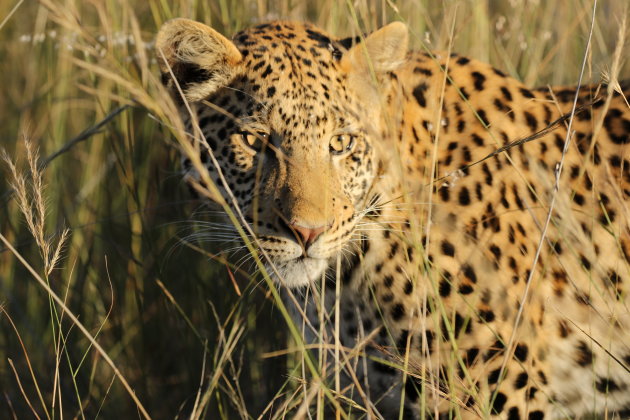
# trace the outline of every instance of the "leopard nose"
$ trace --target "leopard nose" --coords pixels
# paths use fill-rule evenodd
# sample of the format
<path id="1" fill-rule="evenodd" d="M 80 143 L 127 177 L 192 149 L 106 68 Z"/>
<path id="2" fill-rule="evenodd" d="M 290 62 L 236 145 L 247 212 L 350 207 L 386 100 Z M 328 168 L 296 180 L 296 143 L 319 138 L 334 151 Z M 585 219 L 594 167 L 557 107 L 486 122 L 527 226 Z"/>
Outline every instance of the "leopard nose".
<path id="1" fill-rule="evenodd" d="M 302 226 L 296 223 L 291 223 L 290 227 L 294 232 L 296 236 L 303 246 L 307 249 L 309 248 L 311 244 L 315 242 L 318 237 L 326 230 L 327 226 L 324 225 L 316 227 L 308 227 Z"/>

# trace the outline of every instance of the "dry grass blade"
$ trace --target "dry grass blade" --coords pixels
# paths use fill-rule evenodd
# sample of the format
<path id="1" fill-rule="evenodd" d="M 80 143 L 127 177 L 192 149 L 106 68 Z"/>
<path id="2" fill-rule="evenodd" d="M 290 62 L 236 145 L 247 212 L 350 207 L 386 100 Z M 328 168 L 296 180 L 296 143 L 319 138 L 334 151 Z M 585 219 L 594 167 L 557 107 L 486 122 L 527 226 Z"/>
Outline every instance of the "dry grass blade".
<path id="1" fill-rule="evenodd" d="M 17 11 L 22 4 L 23 4 L 24 0 L 18 0 L 18 1 L 15 5 L 10 11 L 4 19 L 0 23 L 0 30 L 2 30 L 2 29 L 9 20 Z"/>
<path id="2" fill-rule="evenodd" d="M 504 152 L 516 147 L 536 140 L 546 136 L 566 122 L 571 120 L 576 114 L 590 110 L 592 106 L 600 102 L 601 98 L 596 100 L 588 104 L 580 106 L 570 112 L 563 115 L 550 123 L 542 129 L 528 136 L 518 139 L 498 148 L 482 158 L 472 163 L 463 166 L 454 172 L 448 174 L 434 180 L 433 183 L 444 180 L 448 178 L 457 177 L 464 173 L 464 171 L 485 161 L 499 155 Z"/>
<path id="3" fill-rule="evenodd" d="M 4 391 L 3 394 L 4 396 L 12 416 L 13 420 L 18 420 L 18 417 L 16 412 L 14 408 L 10 398 L 6 391 Z"/>
<path id="4" fill-rule="evenodd" d="M 8 362 L 14 374 L 20 390 L 24 398 L 31 410 L 33 415 L 34 415 L 37 420 L 41 420 L 41 419 L 37 412 L 34 408 L 23 387 L 18 373 L 11 359 L 8 359 Z"/>
<path id="5" fill-rule="evenodd" d="M 201 377 L 198 391 L 196 395 L 195 400 L 192 411 L 190 415 L 190 419 L 198 419 L 202 412 L 197 413 L 201 396 L 201 392 L 203 387 L 203 385 L 205 378 L 205 372 L 207 356 L 207 341 L 204 346 L 203 361 L 201 373 L 200 377 Z"/>
<path id="6" fill-rule="evenodd" d="M 40 170 L 45 168 L 55 159 L 71 150 L 76 144 L 80 143 L 101 132 L 102 128 L 110 122 L 117 116 L 131 107 L 131 105 L 125 104 L 113 110 L 101 120 L 93 126 L 85 130 L 74 138 L 70 140 L 61 148 L 45 158 L 41 162 L 38 166 Z"/>
<path id="7" fill-rule="evenodd" d="M 8 320 L 17 337 L 23 352 L 30 374 L 34 385 L 38 395 L 39 401 L 45 414 L 47 419 L 50 419 L 50 415 L 47 408 L 39 385 L 24 343 L 16 326 L 12 319 L 4 307 L 0 304 L 0 310 Z"/>
<path id="8" fill-rule="evenodd" d="M 227 337 L 224 334 L 224 330 L 220 328 L 221 334 L 220 346 L 215 354 L 215 360 L 212 375 L 198 405 L 194 413 L 194 418 L 191 414 L 190 420 L 196 420 L 201 419 L 208 405 L 210 399 L 223 376 L 224 368 L 230 361 L 231 355 L 244 331 L 243 326 L 238 323 L 234 323 Z"/>

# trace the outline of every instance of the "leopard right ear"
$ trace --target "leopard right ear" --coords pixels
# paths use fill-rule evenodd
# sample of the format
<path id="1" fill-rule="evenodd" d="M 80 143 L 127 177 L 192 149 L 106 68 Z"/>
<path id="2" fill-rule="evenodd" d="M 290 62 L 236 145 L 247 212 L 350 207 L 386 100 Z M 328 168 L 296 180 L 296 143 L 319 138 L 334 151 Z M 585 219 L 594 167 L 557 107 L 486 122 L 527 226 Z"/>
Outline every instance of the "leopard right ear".
<path id="1" fill-rule="evenodd" d="M 368 75 L 373 71 L 376 75 L 395 70 L 405 63 L 405 58 L 408 51 L 408 28 L 404 23 L 397 21 L 389 24 L 368 35 L 363 41 L 351 47 L 347 54 L 342 59 L 341 65 L 347 72 L 362 75 Z"/>
<path id="2" fill-rule="evenodd" d="M 173 93 L 176 97 L 181 96 L 172 76 L 173 74 L 186 99 L 191 102 L 203 99 L 230 83 L 234 76 L 239 65 L 242 61 L 242 55 L 232 42 L 208 26 L 188 19 L 179 18 L 168 21 L 161 26 L 156 38 L 156 53 L 162 76 L 162 81 Z"/>

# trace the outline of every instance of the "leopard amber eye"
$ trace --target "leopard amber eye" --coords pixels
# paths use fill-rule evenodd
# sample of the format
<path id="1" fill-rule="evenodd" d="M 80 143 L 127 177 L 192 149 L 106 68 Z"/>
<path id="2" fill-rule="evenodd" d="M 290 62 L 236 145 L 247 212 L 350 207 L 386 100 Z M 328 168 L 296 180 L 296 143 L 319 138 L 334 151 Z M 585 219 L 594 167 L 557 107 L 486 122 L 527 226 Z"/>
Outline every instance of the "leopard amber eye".
<path id="1" fill-rule="evenodd" d="M 353 148 L 355 144 L 356 140 L 356 136 L 347 133 L 333 136 L 330 141 L 330 152 L 335 155 L 341 155 L 350 152 Z"/>
<path id="2" fill-rule="evenodd" d="M 244 131 L 240 133 L 244 145 L 250 149 L 255 152 L 260 152 L 265 144 L 268 142 L 269 134 L 261 131 L 255 132 L 248 132 Z"/>

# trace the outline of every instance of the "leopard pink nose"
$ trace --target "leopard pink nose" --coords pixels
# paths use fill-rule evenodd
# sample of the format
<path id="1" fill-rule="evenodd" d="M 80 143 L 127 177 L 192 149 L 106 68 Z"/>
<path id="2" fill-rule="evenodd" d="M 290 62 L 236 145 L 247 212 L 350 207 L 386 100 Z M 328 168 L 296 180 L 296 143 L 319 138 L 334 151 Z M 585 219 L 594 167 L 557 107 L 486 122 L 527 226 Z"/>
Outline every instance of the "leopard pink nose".
<path id="1" fill-rule="evenodd" d="M 307 248 L 326 230 L 327 226 L 323 225 L 315 228 L 301 226 L 295 223 L 289 225 L 294 232 L 305 248 Z"/>

